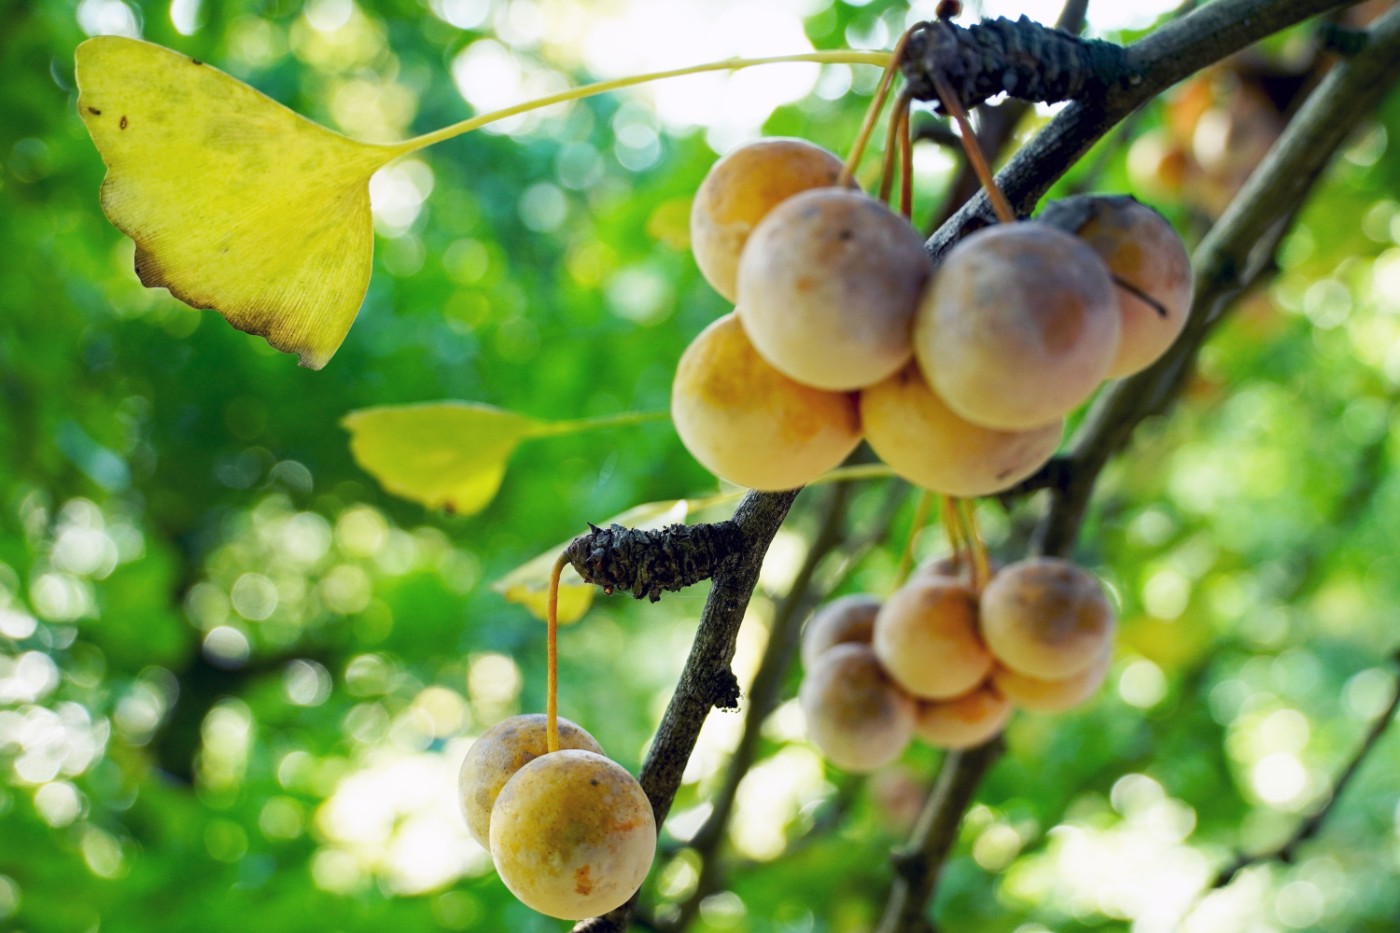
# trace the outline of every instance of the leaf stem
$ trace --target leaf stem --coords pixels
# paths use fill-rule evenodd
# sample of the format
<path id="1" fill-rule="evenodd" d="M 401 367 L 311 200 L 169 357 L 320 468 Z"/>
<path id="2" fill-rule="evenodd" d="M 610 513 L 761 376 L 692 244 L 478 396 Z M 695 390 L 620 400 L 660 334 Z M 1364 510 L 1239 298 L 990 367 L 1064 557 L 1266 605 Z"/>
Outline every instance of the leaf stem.
<path id="1" fill-rule="evenodd" d="M 707 72 L 734 70 L 762 65 L 783 63 L 866 64 L 885 67 L 891 59 L 891 53 L 842 49 L 755 58 L 734 58 L 675 69 L 640 74 L 583 85 L 483 114 L 410 139 L 391 147 L 396 156 L 408 154 L 502 120 L 548 106 L 583 99 L 616 90 L 664 79 Z"/>
<path id="2" fill-rule="evenodd" d="M 527 437 L 534 438 L 548 437 L 593 430 L 629 426 L 667 419 L 670 415 L 668 411 L 649 411 L 645 412 L 626 412 L 553 422 L 539 422 L 531 426 Z"/>

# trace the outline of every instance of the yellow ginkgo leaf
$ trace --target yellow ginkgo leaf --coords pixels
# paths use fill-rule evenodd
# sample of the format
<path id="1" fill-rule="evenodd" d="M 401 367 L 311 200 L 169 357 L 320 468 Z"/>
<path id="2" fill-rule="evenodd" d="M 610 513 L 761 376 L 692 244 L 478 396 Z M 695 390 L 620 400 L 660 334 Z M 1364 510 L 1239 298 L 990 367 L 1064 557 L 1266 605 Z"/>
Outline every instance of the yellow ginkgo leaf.
<path id="1" fill-rule="evenodd" d="M 508 601 L 522 606 L 542 621 L 547 618 L 548 583 L 554 563 L 570 542 L 562 542 L 553 548 L 519 566 L 495 583 L 492 588 Z M 664 500 L 635 506 L 603 522 L 603 526 L 618 524 L 634 528 L 658 528 L 684 520 L 696 503 L 689 500 Z M 560 578 L 558 620 L 562 625 L 574 622 L 589 609 L 597 586 L 584 582 L 572 566 L 566 566 Z"/>
<path id="2" fill-rule="evenodd" d="M 136 242 L 136 270 L 144 285 L 167 287 L 173 296 L 196 308 L 217 310 L 236 328 L 263 336 L 273 347 L 297 354 L 303 367 L 322 368 L 341 343 L 362 304 L 370 276 L 373 245 L 368 178 L 403 150 L 356 142 L 311 122 L 237 80 L 197 60 L 150 43 L 106 35 L 82 42 L 76 53 L 79 112 L 108 169 L 101 191 L 102 207 L 112 223 Z"/>
<path id="3" fill-rule="evenodd" d="M 341 420 L 351 434 L 350 449 L 356 462 L 379 481 L 386 491 L 432 508 L 442 508 L 465 516 L 483 509 L 493 498 L 503 479 L 507 459 L 521 440 L 549 427 L 524 415 L 478 403 L 438 402 L 412 405 L 375 407 L 352 412 Z"/>

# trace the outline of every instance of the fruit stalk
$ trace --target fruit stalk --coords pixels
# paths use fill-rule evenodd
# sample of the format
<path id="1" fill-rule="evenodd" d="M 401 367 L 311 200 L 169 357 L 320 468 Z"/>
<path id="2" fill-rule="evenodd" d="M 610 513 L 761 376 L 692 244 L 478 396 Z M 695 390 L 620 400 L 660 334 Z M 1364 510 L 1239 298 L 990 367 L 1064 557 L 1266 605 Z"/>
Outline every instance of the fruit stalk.
<path id="1" fill-rule="evenodd" d="M 557 706 L 558 680 L 557 640 L 558 628 L 558 597 L 561 573 L 564 567 L 569 563 L 567 554 L 561 554 L 552 567 L 550 577 L 547 607 L 547 694 L 546 705 L 547 727 L 547 752 L 557 752 L 560 747 Z"/>

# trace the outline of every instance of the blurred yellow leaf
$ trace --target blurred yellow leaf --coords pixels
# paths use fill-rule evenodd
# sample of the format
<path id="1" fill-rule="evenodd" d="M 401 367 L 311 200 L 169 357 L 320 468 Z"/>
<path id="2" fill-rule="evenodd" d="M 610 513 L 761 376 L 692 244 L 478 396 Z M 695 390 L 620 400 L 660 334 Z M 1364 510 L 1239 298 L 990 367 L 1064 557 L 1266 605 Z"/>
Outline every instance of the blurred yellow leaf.
<path id="1" fill-rule="evenodd" d="M 315 124 L 211 66 L 154 44 L 108 35 L 84 41 L 76 51 L 79 112 L 108 169 L 101 191 L 102 207 L 112 223 L 136 242 L 136 271 L 145 286 L 168 288 L 173 296 L 198 309 L 214 308 L 238 329 L 262 336 L 275 348 L 297 354 L 303 367 L 322 368 L 343 340 L 365 296 L 370 275 L 373 243 L 368 187 L 370 176 L 403 150 L 356 142 Z"/>
<path id="2" fill-rule="evenodd" d="M 440 508 L 468 516 L 485 507 L 495 495 L 503 478 L 508 458 L 521 440 L 550 426 L 520 414 L 482 404 L 463 402 L 439 402 L 401 406 L 386 406 L 355 411 L 345 416 L 341 423 L 351 432 L 350 449 L 357 463 L 376 478 L 386 491 L 432 508 Z"/>
<path id="3" fill-rule="evenodd" d="M 533 615 L 542 620 L 547 619 L 548 583 L 553 564 L 569 542 L 563 542 L 555 548 L 540 555 L 517 568 L 494 584 L 492 588 L 509 602 L 523 606 Z M 584 581 L 571 566 L 566 566 L 561 574 L 558 607 L 558 623 L 569 624 L 581 618 L 590 607 L 597 587 Z"/>
<path id="4" fill-rule="evenodd" d="M 571 539 L 557 545 L 513 570 L 493 585 L 492 589 L 510 602 L 521 605 L 542 621 L 547 618 L 547 600 L 549 577 L 555 561 L 570 543 Z M 684 520 L 694 506 L 690 500 L 665 500 L 635 506 L 599 524 L 603 526 L 617 524 L 635 528 L 656 528 Z M 572 566 L 566 566 L 561 576 L 557 620 L 562 624 L 572 623 L 582 617 L 590 607 L 597 586 L 584 582 Z"/>

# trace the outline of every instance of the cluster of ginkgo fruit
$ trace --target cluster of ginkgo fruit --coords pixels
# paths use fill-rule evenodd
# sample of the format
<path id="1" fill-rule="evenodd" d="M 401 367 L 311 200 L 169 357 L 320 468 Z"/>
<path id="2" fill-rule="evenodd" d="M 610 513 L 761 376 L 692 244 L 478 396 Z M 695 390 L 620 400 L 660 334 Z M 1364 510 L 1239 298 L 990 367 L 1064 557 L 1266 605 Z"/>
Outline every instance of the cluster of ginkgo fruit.
<path id="1" fill-rule="evenodd" d="M 653 861 L 657 835 L 652 806 L 636 778 L 606 756 L 591 734 L 567 719 L 557 719 L 557 749 L 549 750 L 547 717 L 541 713 L 510 717 L 490 729 L 472 744 L 459 773 L 459 799 L 470 834 L 491 853 L 501 880 L 524 905 L 559 919 L 577 920 L 604 914 L 625 903 L 642 885 Z"/>
<path id="2" fill-rule="evenodd" d="M 917 485 L 951 496 L 974 497 L 1003 491 L 1042 467 L 1059 445 L 1066 414 L 1088 398 L 1106 378 L 1118 378 L 1143 369 L 1165 352 L 1185 325 L 1192 289 L 1188 258 L 1181 240 L 1162 216 L 1130 197 L 1085 196 L 1050 205 L 1038 220 L 999 224 L 974 232 L 953 248 L 936 270 L 920 236 L 905 218 L 846 182 L 845 166 L 834 154 L 801 139 L 769 138 L 741 146 L 716 162 L 698 190 L 691 214 L 692 249 L 702 274 L 737 308 L 705 329 L 682 354 L 673 383 L 672 414 L 678 434 L 696 459 L 721 478 L 758 490 L 782 490 L 804 485 L 842 462 L 863 437 L 894 471 Z"/>
<path id="3" fill-rule="evenodd" d="M 810 738 L 834 765 L 856 772 L 874 771 L 898 758 L 914 736 L 940 748 L 963 749 L 986 743 L 1003 729 L 1014 707 L 1043 712 L 1067 710 L 1089 698 L 1105 679 L 1111 661 L 1115 616 L 1100 584 L 1092 574 L 1070 562 L 1050 557 L 1016 562 L 997 572 L 981 591 L 956 559 L 946 558 L 917 572 L 885 601 L 869 595 L 844 596 L 820 608 L 807 623 L 801 644 L 805 675 L 799 694 Z"/>

